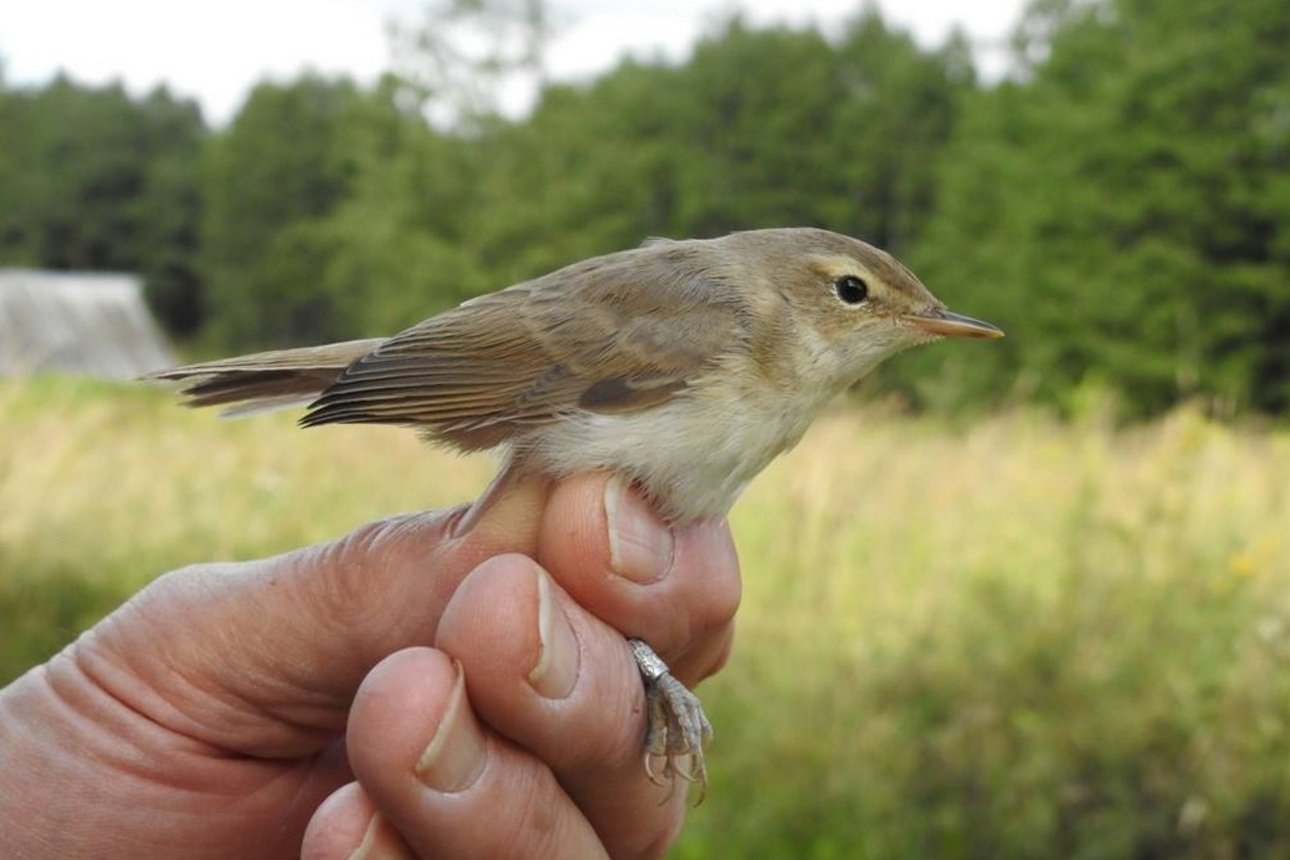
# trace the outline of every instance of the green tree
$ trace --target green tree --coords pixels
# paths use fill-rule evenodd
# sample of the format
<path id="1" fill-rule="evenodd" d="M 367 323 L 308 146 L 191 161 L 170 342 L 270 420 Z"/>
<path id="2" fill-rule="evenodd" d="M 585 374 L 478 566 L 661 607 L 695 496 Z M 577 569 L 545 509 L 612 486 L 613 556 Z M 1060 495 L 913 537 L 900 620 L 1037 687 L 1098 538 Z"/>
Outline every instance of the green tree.
<path id="1" fill-rule="evenodd" d="M 132 203 L 142 228 L 139 239 L 136 268 L 144 274 L 148 302 L 171 332 L 184 336 L 194 335 L 205 322 L 206 309 L 204 287 L 200 272 L 200 226 L 203 212 L 200 184 L 200 158 L 208 133 L 193 102 L 175 100 L 164 87 L 154 90 L 140 105 L 146 135 L 151 144 L 146 149 L 145 193 Z"/>
<path id="2" fill-rule="evenodd" d="M 119 85 L 90 89 L 61 76 L 38 89 L 0 90 L 0 262 L 56 269 L 84 269 L 141 272 L 154 305 L 173 330 L 190 332 L 201 322 L 201 286 L 196 262 L 199 209 L 196 168 L 206 130 L 194 103 L 176 99 L 160 88 L 141 100 L 132 100 Z"/>
<path id="3" fill-rule="evenodd" d="M 219 344 L 238 347 L 291 345 L 344 336 L 347 328 L 330 297 L 318 290 L 335 246 L 319 223 L 337 209 L 352 185 L 355 164 L 345 145 L 345 128 L 360 98 L 352 82 L 307 76 L 289 84 L 259 84 L 227 130 L 210 141 L 203 173 L 203 253 L 212 323 L 209 335 Z"/>
<path id="4" fill-rule="evenodd" d="M 578 257 L 631 245 L 650 235 L 715 236 L 735 229 L 810 223 L 860 235 L 899 250 L 911 243 L 930 214 L 936 178 L 935 166 L 953 128 L 962 89 L 970 86 L 959 45 L 928 55 L 872 13 L 859 16 L 836 43 L 813 29 L 754 28 L 735 17 L 702 42 L 688 61 L 680 65 L 627 61 L 587 86 L 549 86 L 531 117 L 481 141 L 490 167 L 481 178 L 482 203 L 472 233 L 481 258 L 499 263 L 507 277 L 522 277 Z"/>
<path id="5" fill-rule="evenodd" d="M 1290 107 L 1290 67 L 1284 55 L 1290 32 L 1290 7 L 1268 0 L 1228 4 L 1210 0 L 1179 6 L 1146 0 L 1109 0 L 1099 4 L 1041 3 L 1032 7 L 1020 31 L 1018 53 L 1025 75 L 976 98 L 945 165 L 940 212 L 918 254 L 923 273 L 974 310 L 995 316 L 1015 337 L 974 367 L 943 366 L 941 375 L 970 396 L 1013 376 L 1024 390 L 1059 400 L 1085 379 L 1103 380 L 1124 392 L 1134 411 L 1156 411 L 1183 397 L 1200 395 L 1229 406 L 1284 411 L 1290 404 L 1290 195 L 1285 173 L 1290 156 L 1290 127 L 1282 119 Z"/>
<path id="6" fill-rule="evenodd" d="M 354 168 L 346 196 L 317 227 L 319 239 L 331 249 L 317 289 L 330 299 L 354 336 L 389 333 L 500 284 L 493 282 L 469 251 L 468 233 L 481 163 L 472 140 L 434 130 L 419 111 L 400 106 L 400 81 L 388 77 L 374 90 L 357 100 L 344 128 L 344 148 Z"/>

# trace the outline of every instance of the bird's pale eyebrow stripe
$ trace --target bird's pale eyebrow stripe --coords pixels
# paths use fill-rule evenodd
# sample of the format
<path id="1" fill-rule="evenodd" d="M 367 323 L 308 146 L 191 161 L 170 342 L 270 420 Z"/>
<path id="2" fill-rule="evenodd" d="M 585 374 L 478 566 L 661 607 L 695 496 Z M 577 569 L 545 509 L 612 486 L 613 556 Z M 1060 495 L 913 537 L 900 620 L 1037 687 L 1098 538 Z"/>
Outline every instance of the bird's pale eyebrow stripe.
<path id="1" fill-rule="evenodd" d="M 835 256 L 816 257 L 807 264 L 809 268 L 827 280 L 834 280 L 845 275 L 852 275 L 863 277 L 868 274 L 863 266 L 851 258 L 839 255 Z"/>

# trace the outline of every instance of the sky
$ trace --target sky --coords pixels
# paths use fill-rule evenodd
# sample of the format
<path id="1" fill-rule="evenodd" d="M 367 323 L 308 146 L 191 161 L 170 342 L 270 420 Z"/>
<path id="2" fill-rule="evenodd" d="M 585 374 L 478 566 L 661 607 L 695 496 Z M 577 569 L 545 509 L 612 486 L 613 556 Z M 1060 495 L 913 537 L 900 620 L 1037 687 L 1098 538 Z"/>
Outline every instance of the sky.
<path id="1" fill-rule="evenodd" d="M 254 83 L 267 77 L 285 81 L 307 68 L 324 73 L 344 73 L 368 83 L 390 65 L 386 23 L 393 19 L 415 20 L 424 0 L 221 0 L 207 3 L 178 0 L 10 0 L 0 4 L 0 60 L 8 85 L 41 84 L 61 69 L 85 84 L 101 84 L 120 79 L 132 93 L 141 94 L 164 82 L 178 95 L 197 98 L 208 121 L 219 126 L 231 118 Z M 827 31 L 862 8 L 862 0 L 659 0 L 655 2 L 616 0 L 550 0 L 558 28 L 547 52 L 548 73 L 556 80 L 580 80 L 612 67 L 624 53 L 682 60 L 697 37 L 721 14 L 740 8 L 753 23 L 816 23 Z M 1001 45 L 1020 14 L 1024 0 L 880 0 L 876 4 L 889 24 L 909 30 L 925 48 L 940 45 L 956 23 L 968 33 L 988 78 L 1002 73 Z M 522 110 L 528 94 L 514 93 L 508 99 L 511 111 Z"/>

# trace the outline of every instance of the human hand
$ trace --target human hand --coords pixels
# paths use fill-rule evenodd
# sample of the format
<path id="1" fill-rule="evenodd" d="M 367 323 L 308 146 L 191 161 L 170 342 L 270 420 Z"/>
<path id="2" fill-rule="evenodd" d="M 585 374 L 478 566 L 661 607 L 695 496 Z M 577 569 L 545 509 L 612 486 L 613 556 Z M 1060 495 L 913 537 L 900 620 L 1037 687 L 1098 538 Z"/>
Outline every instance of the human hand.
<path id="1" fill-rule="evenodd" d="M 651 785 L 642 768 L 643 692 L 623 634 L 644 637 L 670 662 L 677 678 L 690 685 L 720 668 L 729 650 L 739 589 L 733 548 L 724 522 L 707 522 L 669 532 L 638 498 L 604 475 L 586 475 L 557 484 L 521 483 L 462 538 L 450 535 L 460 511 L 401 516 L 363 527 L 336 541 L 261 561 L 193 566 L 162 577 L 64 651 L 0 692 L 0 839 L 12 857 L 285 857 L 303 851 L 305 857 L 633 857 L 658 855 L 674 838 L 684 814 L 684 792 Z"/>

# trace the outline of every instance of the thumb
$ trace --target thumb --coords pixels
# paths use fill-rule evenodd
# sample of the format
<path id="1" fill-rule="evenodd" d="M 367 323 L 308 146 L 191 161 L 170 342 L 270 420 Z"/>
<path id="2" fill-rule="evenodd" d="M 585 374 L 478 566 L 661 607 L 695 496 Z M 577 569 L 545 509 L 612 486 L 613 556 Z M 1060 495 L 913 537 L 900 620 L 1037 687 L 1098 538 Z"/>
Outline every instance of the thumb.
<path id="1" fill-rule="evenodd" d="M 433 644 L 440 616 L 460 581 L 484 559 L 510 551 L 533 555 L 548 486 L 542 480 L 517 481 L 467 534 L 453 537 L 452 527 L 461 509 L 403 515 L 363 526 L 337 540 L 253 562 L 194 565 L 161 577 L 75 643 L 72 653 L 77 665 L 117 699 L 174 732 L 244 754 L 271 757 L 299 756 L 321 750 L 343 730 L 352 696 L 368 671 L 387 655 L 409 646 Z"/>

